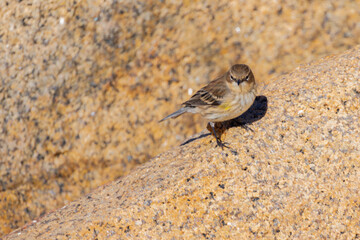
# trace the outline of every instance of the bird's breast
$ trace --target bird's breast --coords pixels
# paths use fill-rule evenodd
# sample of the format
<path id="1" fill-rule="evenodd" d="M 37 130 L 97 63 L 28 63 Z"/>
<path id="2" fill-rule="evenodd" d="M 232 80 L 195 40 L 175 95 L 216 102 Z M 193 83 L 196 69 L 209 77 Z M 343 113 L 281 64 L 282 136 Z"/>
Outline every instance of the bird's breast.
<path id="1" fill-rule="evenodd" d="M 251 92 L 244 94 L 235 94 L 226 99 L 224 99 L 223 103 L 216 108 L 210 109 L 209 110 L 205 117 L 211 121 L 215 122 L 219 122 L 229 120 L 237 117 L 244 113 L 247 109 L 248 110 L 254 101 L 255 97 L 255 93 L 256 92 L 252 91 Z"/>

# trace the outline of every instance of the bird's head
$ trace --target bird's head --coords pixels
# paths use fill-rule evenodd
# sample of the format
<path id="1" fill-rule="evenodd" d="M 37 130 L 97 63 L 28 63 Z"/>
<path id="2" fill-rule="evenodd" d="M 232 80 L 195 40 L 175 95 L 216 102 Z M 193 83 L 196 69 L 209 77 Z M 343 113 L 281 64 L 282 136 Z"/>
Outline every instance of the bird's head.
<path id="1" fill-rule="evenodd" d="M 250 89 L 254 88 L 255 83 L 255 79 L 253 74 L 251 70 L 247 65 L 243 64 L 237 64 L 232 66 L 228 72 L 227 76 L 227 80 L 234 88 L 238 87 L 240 91 L 247 91 Z"/>

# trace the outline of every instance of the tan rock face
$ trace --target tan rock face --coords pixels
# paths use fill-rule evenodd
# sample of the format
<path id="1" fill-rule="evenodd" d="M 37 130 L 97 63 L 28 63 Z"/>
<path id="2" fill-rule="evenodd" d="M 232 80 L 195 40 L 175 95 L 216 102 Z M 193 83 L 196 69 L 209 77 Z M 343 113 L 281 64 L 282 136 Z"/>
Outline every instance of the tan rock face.
<path id="1" fill-rule="evenodd" d="M 86 196 L 9 235 L 7 239 L 51 239 L 55 238 L 84 239 L 109 239 L 128 238 L 135 239 L 160 238 L 167 239 L 189 239 L 206 237 L 212 239 L 285 238 L 308 239 L 353 239 L 359 236 L 359 222 L 360 216 L 359 199 L 360 189 L 360 45 L 350 51 L 303 66 L 291 73 L 273 80 L 265 87 L 260 90 L 260 95 L 248 113 L 235 121 L 228 122 L 225 140 L 231 148 L 222 150 L 217 147 L 213 137 L 204 132 L 183 145 L 160 155 L 132 171 L 129 175 L 98 189 Z M 251 132 L 241 128 L 238 122 L 252 122 Z"/>
<path id="2" fill-rule="evenodd" d="M 206 123 L 197 117 L 187 116 L 161 124 L 156 121 L 177 108 L 180 103 L 189 97 L 190 88 L 195 90 L 200 87 L 235 63 L 245 63 L 251 66 L 258 81 L 267 83 L 271 77 L 289 71 L 299 64 L 330 53 L 339 53 L 360 42 L 360 17 L 358 3 L 354 1 L 327 1 L 303 2 L 287 0 L 281 3 L 265 1 L 230 1 L 226 3 L 189 1 L 166 3 L 159 1 L 45 1 L 0 1 L 0 152 L 0 235 L 20 226 L 87 193 L 98 186 L 127 174 L 133 167 L 174 146 L 205 127 Z"/>

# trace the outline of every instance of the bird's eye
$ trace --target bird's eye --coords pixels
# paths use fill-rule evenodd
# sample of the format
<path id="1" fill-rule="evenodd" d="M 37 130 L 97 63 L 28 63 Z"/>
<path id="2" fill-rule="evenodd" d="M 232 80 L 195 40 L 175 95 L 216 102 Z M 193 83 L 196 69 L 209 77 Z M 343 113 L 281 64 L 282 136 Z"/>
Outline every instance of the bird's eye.
<path id="1" fill-rule="evenodd" d="M 249 76 L 246 76 L 245 80 L 248 81 L 249 80 Z"/>
<path id="2" fill-rule="evenodd" d="M 231 80 L 236 81 L 236 80 L 231 74 L 230 76 Z"/>

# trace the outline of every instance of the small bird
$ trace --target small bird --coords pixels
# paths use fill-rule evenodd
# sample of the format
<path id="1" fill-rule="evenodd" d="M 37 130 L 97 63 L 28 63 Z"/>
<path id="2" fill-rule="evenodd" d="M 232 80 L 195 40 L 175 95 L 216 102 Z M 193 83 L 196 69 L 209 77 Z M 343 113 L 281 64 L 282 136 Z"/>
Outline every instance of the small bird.
<path id="1" fill-rule="evenodd" d="M 207 85 L 198 91 L 187 101 L 182 104 L 183 107 L 159 121 L 161 122 L 170 118 L 176 118 L 184 113 L 198 113 L 208 120 L 212 129 L 218 145 L 222 146 L 220 139 L 216 135 L 214 127 L 216 122 L 221 122 L 236 118 L 248 110 L 255 100 L 256 94 L 256 87 L 255 78 L 250 68 L 244 64 L 235 64 L 227 72 L 218 78 L 212 81 Z"/>

